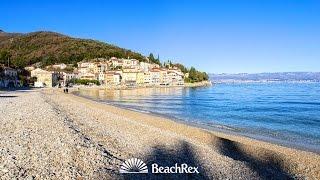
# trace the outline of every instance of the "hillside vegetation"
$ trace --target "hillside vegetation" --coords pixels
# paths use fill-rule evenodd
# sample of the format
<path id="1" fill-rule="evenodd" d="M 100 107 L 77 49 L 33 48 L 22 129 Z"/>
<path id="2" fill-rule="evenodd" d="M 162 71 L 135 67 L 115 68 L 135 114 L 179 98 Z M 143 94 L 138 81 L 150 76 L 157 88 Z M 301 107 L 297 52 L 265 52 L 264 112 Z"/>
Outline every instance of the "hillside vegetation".
<path id="1" fill-rule="evenodd" d="M 129 50 L 105 43 L 93 40 L 74 38 L 57 33 L 51 32 L 46 32 L 42 31 L 24 34 L 6 33 L 2 31 L 0 34 L 0 63 L 6 64 L 9 57 L 11 66 L 20 67 L 24 67 L 39 62 L 41 62 L 43 66 L 58 63 L 74 64 L 84 59 L 89 59 L 101 57 L 112 57 L 125 58 L 129 57 L 144 61 L 145 57 L 138 53 L 133 52 Z"/>

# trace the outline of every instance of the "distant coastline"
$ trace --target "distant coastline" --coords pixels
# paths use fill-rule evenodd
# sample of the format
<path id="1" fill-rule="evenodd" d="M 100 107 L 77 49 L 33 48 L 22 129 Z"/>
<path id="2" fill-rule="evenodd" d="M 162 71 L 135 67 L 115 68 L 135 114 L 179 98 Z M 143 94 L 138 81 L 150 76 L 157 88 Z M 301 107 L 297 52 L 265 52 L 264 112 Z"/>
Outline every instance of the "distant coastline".
<path id="1" fill-rule="evenodd" d="M 275 73 L 255 73 L 251 74 L 247 73 L 229 74 L 225 73 L 221 74 L 209 74 L 210 79 L 215 83 L 259 83 L 280 82 L 286 82 L 299 83 L 320 82 L 320 72 L 279 72 Z"/>

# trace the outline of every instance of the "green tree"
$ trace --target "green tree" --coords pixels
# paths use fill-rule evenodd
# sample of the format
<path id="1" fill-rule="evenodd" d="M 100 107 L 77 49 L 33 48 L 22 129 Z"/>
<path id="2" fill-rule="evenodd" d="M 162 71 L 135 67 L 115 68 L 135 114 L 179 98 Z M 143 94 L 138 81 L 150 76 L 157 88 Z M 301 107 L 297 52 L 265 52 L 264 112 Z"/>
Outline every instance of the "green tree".
<path id="1" fill-rule="evenodd" d="M 148 58 L 150 62 L 155 62 L 155 59 L 153 53 L 150 53 Z"/>
<path id="2" fill-rule="evenodd" d="M 5 51 L 0 51 L 0 63 L 2 64 L 6 64 L 7 66 L 8 60 L 9 58 L 10 60 L 11 56 L 11 55 L 8 51 L 4 50 Z"/>
<path id="3" fill-rule="evenodd" d="M 155 58 L 153 54 L 154 53 L 150 53 L 148 58 L 151 63 L 153 63 L 161 65 L 159 58 L 159 56 L 156 60 Z"/>
<path id="4" fill-rule="evenodd" d="M 198 71 L 193 67 L 191 67 L 189 71 L 189 77 L 185 79 L 185 82 L 191 82 L 191 83 L 195 82 L 199 82 L 208 80 L 209 78 L 207 74 L 208 73 Z"/>
<path id="5" fill-rule="evenodd" d="M 196 69 L 193 67 L 191 67 L 189 73 L 189 77 L 191 81 L 196 81 L 196 77 L 197 79 L 196 74 Z"/>
<path id="6" fill-rule="evenodd" d="M 179 63 L 175 63 L 177 64 L 172 65 L 178 68 L 184 73 L 188 73 L 189 71 L 185 66 Z"/>

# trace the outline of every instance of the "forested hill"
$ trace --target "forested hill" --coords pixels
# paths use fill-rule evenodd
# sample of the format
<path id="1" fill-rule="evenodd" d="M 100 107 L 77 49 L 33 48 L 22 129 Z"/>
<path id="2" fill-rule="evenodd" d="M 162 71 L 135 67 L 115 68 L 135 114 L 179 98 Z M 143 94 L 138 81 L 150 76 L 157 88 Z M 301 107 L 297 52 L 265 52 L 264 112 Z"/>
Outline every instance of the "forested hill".
<path id="1" fill-rule="evenodd" d="M 54 32 L 48 32 L 42 31 L 23 34 L 19 33 L 7 33 L 1 30 L 0 31 L 0 63 L 5 64 L 7 59 L 10 58 L 10 65 L 16 67 L 24 67 L 41 61 L 43 66 L 58 63 L 74 64 L 84 59 L 89 59 L 101 57 L 112 57 L 125 58 L 130 57 L 141 61 L 145 61 L 145 57 L 138 53 L 122 48 L 106 43 L 93 40 L 74 38 Z"/>

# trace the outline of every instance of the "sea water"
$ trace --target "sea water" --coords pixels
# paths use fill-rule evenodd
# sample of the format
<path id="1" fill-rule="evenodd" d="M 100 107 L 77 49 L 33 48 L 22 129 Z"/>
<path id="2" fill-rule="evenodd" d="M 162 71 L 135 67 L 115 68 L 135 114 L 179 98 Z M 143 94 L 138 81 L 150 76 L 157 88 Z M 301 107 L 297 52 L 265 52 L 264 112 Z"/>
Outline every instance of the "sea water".
<path id="1" fill-rule="evenodd" d="M 296 83 L 278 82 L 276 83 L 234 83 L 216 84 L 210 87 L 188 88 L 181 87 L 171 88 L 150 88 L 126 90 L 81 90 L 78 95 L 92 98 L 103 103 L 107 103 L 133 110 L 145 113 L 151 113 L 168 117 L 188 123 L 201 126 L 203 128 L 227 131 L 255 138 L 313 151 L 320 153 L 320 83 Z"/>

